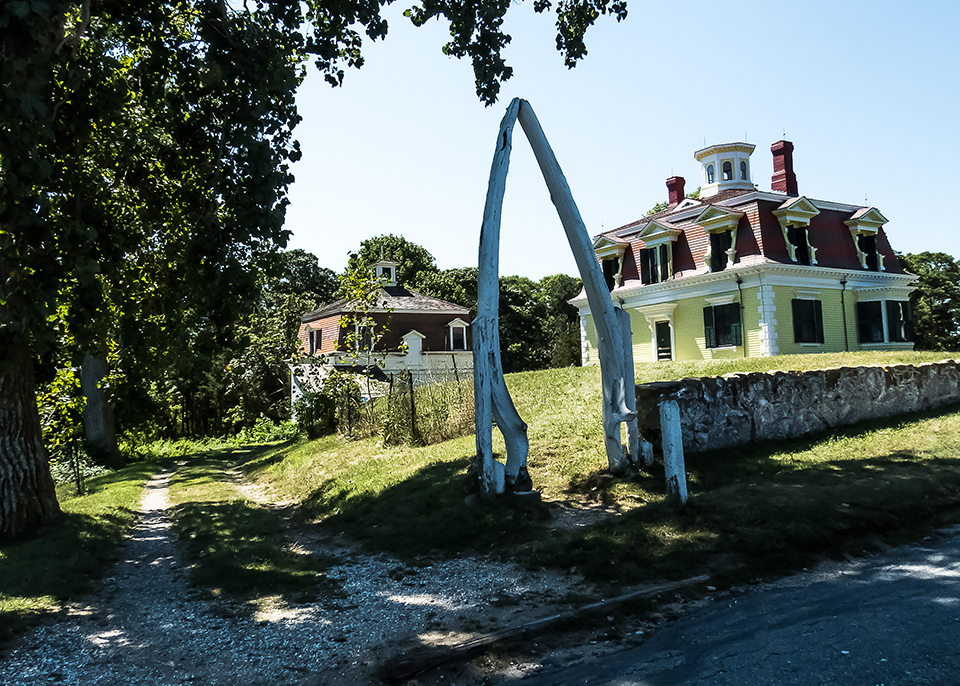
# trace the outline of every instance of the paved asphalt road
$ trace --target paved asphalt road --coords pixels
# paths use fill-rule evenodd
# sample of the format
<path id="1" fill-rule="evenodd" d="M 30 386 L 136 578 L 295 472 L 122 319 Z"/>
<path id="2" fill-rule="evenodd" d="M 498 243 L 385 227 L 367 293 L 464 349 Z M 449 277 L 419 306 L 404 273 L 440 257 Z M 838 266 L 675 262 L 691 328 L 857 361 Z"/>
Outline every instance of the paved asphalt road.
<path id="1" fill-rule="evenodd" d="M 754 588 L 742 594 L 726 596 L 657 631 L 649 641 L 640 646 L 558 672 L 542 673 L 521 681 L 519 686 L 663 686 L 684 684 L 754 686 L 776 685 L 909 686 L 929 685 L 955 686 L 960 684 L 960 533 L 932 537 L 920 545 L 900 548 L 850 564 L 830 564 L 809 573 Z"/>

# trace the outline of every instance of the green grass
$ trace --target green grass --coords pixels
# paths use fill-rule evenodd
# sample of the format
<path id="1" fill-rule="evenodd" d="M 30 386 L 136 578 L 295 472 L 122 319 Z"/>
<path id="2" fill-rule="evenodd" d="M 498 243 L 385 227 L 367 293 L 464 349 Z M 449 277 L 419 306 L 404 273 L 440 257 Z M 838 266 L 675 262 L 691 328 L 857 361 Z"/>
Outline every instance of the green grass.
<path id="1" fill-rule="evenodd" d="M 806 564 L 814 557 L 873 545 L 876 536 L 895 541 L 954 513 L 953 504 L 960 493 L 960 415 L 955 410 L 858 426 L 822 439 L 808 439 L 688 456 L 690 505 L 678 514 L 665 503 L 662 470 L 622 480 L 605 473 L 606 461 L 601 434 L 599 369 L 585 368 L 510 374 L 506 380 L 530 438 L 529 468 L 536 487 L 551 501 L 601 501 L 622 511 L 619 517 L 572 532 L 553 532 L 542 508 L 517 506 L 506 498 L 492 506 L 466 506 L 460 488 L 475 449 L 473 436 L 424 447 L 387 448 L 373 439 L 345 441 L 336 437 L 297 443 L 245 463 L 247 475 L 270 483 L 331 531 L 346 533 L 379 550 L 409 557 L 454 554 L 467 550 L 491 551 L 523 560 L 529 565 L 575 566 L 592 579 L 623 582 L 675 577 L 707 571 L 740 576 L 774 574 Z M 913 352 L 799 356 L 716 363 L 678 363 L 638 366 L 638 382 L 735 372 L 926 362 L 943 359 L 945 355 Z M 494 449 L 503 457 L 503 442 L 495 431 Z"/>
<path id="2" fill-rule="evenodd" d="M 330 533 L 344 532 L 371 547 L 409 558 L 479 551 L 517 558 L 532 566 L 576 566 L 590 578 L 624 583 L 710 572 L 729 579 L 782 573 L 818 558 L 906 540 L 939 523 L 960 521 L 960 411 L 956 408 L 854 427 L 828 436 L 687 456 L 691 501 L 678 513 L 664 503 L 662 471 L 619 480 L 606 473 L 600 421 L 600 373 L 595 367 L 512 374 L 506 379 L 519 412 L 529 426 L 531 476 L 547 500 L 599 501 L 621 510 L 619 517 L 572 532 L 553 531 L 544 508 L 503 499 L 494 505 L 466 506 L 460 489 L 476 446 L 471 435 L 424 447 L 386 447 L 375 438 L 351 441 L 335 437 L 243 448 L 223 442 L 164 442 L 139 447 L 138 454 L 150 460 L 87 481 L 90 494 L 79 498 L 66 485 L 59 488 L 64 517 L 31 538 L 0 546 L 0 638 L 9 636 L 84 592 L 115 558 L 117 548 L 133 521 L 145 479 L 165 460 L 183 460 L 171 487 L 176 529 L 185 544 L 194 580 L 212 591 L 246 598 L 270 592 L 292 601 L 338 592 L 323 576 L 328 560 L 291 546 L 285 535 L 298 516 L 314 519 Z M 785 357 L 705 363 L 671 363 L 637 366 L 637 382 L 736 372 L 937 361 L 946 355 L 925 353 L 871 353 Z M 263 507 L 240 495 L 236 473 L 274 487 L 280 496 L 299 504 L 298 512 Z M 493 449 L 503 458 L 504 444 L 496 433 Z"/>
<path id="3" fill-rule="evenodd" d="M 0 546 L 0 639 L 6 639 L 57 609 L 62 602 L 77 598 L 89 589 L 91 580 L 99 577 L 104 568 L 115 560 L 118 547 L 134 521 L 145 481 L 158 466 L 152 462 L 141 462 L 111 473 L 91 478 L 86 483 L 88 495 L 77 497 L 72 485 L 59 485 L 58 494 L 63 514 L 60 520 L 44 527 L 29 538 Z"/>

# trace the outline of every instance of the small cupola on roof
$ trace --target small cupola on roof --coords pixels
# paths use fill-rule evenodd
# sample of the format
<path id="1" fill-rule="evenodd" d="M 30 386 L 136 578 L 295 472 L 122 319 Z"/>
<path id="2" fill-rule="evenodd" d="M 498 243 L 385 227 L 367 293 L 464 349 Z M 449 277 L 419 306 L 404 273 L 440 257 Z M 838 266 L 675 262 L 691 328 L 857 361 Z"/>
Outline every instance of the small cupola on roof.
<path id="1" fill-rule="evenodd" d="M 754 190 L 755 186 L 751 183 L 750 156 L 755 148 L 753 144 L 738 142 L 710 146 L 695 152 L 694 157 L 703 165 L 703 180 L 701 185 L 700 198 L 707 198 L 726 190 Z"/>
<path id="2" fill-rule="evenodd" d="M 377 279 L 381 279 L 384 286 L 396 286 L 396 269 L 398 263 L 381 258 L 380 260 L 372 265 Z"/>

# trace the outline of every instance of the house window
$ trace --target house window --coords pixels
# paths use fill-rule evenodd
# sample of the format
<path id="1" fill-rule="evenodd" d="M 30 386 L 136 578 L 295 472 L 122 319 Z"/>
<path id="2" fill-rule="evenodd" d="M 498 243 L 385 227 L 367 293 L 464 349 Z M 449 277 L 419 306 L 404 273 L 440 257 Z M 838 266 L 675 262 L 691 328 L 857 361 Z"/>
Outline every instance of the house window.
<path id="1" fill-rule="evenodd" d="M 787 238 L 794 249 L 793 254 L 795 261 L 802 265 L 811 265 L 808 236 L 806 227 L 790 226 L 787 230 Z"/>
<path id="2" fill-rule="evenodd" d="M 381 274 L 384 281 L 393 282 L 392 267 L 386 267 L 386 266 L 382 268 Z"/>
<path id="3" fill-rule="evenodd" d="M 467 349 L 466 342 L 466 326 L 451 326 L 450 331 L 451 341 L 450 339 L 451 350 L 458 351 L 462 351 Z"/>
<path id="4" fill-rule="evenodd" d="M 723 231 L 716 233 L 710 233 L 710 271 L 715 272 L 723 271 L 726 267 L 728 263 L 729 256 L 728 252 L 732 246 L 732 231 Z"/>
<path id="5" fill-rule="evenodd" d="M 871 271 L 880 271 L 880 265 L 876 245 L 876 234 L 861 234 L 857 236 L 857 245 L 859 252 L 863 254 L 864 264 L 865 268 Z"/>
<path id="6" fill-rule="evenodd" d="M 705 307 L 703 311 L 704 317 L 705 347 L 710 348 L 731 347 L 741 345 L 741 330 L 740 307 L 739 303 L 729 303 L 731 304 L 718 305 Z"/>
<path id="7" fill-rule="evenodd" d="M 722 165 L 722 177 L 724 181 L 729 181 L 733 180 L 733 167 L 731 161 L 724 161 Z"/>
<path id="8" fill-rule="evenodd" d="M 605 282 L 609 290 L 611 291 L 617 286 L 617 276 L 619 272 L 619 258 L 611 258 L 609 259 L 603 259 L 601 263 Z"/>
<path id="9" fill-rule="evenodd" d="M 374 346 L 374 332 L 373 327 L 355 324 L 355 329 L 354 350 L 357 352 L 368 352 L 373 350 Z"/>
<path id="10" fill-rule="evenodd" d="M 740 179 L 744 181 L 748 181 L 748 169 L 746 160 L 741 160 L 740 165 Z"/>
<path id="11" fill-rule="evenodd" d="M 714 166 L 711 164 L 706 167 L 707 179 L 708 184 L 714 183 Z"/>
<path id="12" fill-rule="evenodd" d="M 309 355 L 316 355 L 320 350 L 322 342 L 322 330 L 311 329 L 308 333 L 309 351 Z"/>
<path id="13" fill-rule="evenodd" d="M 800 343 L 824 343 L 822 308 L 821 301 L 809 299 L 793 299 L 792 304 L 793 323 L 795 342 Z"/>
<path id="14" fill-rule="evenodd" d="M 890 342 L 908 342 L 912 340 L 912 325 L 909 314 L 909 303 L 904 301 L 887 301 L 886 304 L 888 338 Z"/>
<path id="15" fill-rule="evenodd" d="M 859 338 L 860 343 L 884 343 L 884 335 L 882 305 L 881 301 L 857 302 L 857 311 Z"/>
<path id="16" fill-rule="evenodd" d="M 643 284 L 653 284 L 665 281 L 671 276 L 670 253 L 670 248 L 668 244 L 661 244 L 661 245 L 640 250 L 641 274 L 641 280 Z"/>

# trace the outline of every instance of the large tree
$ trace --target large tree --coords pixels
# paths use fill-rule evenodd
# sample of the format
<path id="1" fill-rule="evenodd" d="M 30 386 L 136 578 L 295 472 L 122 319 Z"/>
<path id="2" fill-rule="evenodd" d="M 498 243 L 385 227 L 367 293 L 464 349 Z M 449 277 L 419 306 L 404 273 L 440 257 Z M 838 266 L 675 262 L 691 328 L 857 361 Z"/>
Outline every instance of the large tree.
<path id="1" fill-rule="evenodd" d="M 214 332 L 237 314 L 243 293 L 254 292 L 253 264 L 287 240 L 283 222 L 290 163 L 300 155 L 291 133 L 298 120 L 293 97 L 308 53 L 331 84 L 340 84 L 345 66 L 361 66 L 362 32 L 372 39 L 384 37 L 388 27 L 380 12 L 389 0 L 360 0 L 355 3 L 309 0 L 303 7 L 298 0 L 252 0 L 241 5 L 215 0 L 45 0 L 8 0 L 0 9 L 0 270 L 0 538 L 17 535 L 59 514 L 38 421 L 33 376 L 34 360 L 57 343 L 52 324 L 60 311 L 69 319 L 80 352 L 103 355 L 118 331 L 139 331 L 189 347 L 177 310 L 186 308 Z M 450 21 L 451 38 L 443 52 L 473 60 L 478 96 L 489 105 L 512 72 L 500 56 L 510 37 L 502 32 L 502 19 L 510 4 L 502 1 L 428 0 L 406 12 L 417 25 L 441 15 Z M 618 0 L 574 0 L 556 5 L 558 46 L 570 66 L 585 54 L 583 33 L 601 13 L 625 17 L 626 4 Z M 535 0 L 538 13 L 551 8 L 550 0 Z"/>
<path id="2" fill-rule="evenodd" d="M 358 251 L 350 253 L 347 269 L 348 272 L 358 272 L 366 269 L 381 259 L 389 260 L 397 263 L 396 282 L 402 286 L 416 288 L 422 281 L 438 271 L 433 255 L 424 247 L 401 236 L 389 234 L 373 237 L 362 241 Z"/>
<path id="3" fill-rule="evenodd" d="M 917 254 L 899 255 L 902 265 L 906 270 L 919 276 L 916 289 L 910 298 L 916 345 L 918 349 L 952 351 L 960 351 L 960 263 L 950 255 L 937 252 L 925 252 Z"/>

